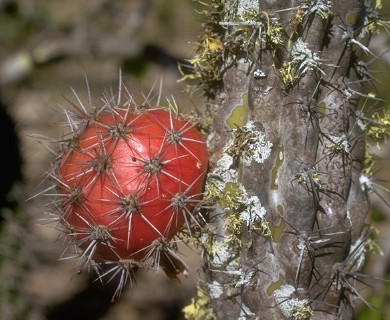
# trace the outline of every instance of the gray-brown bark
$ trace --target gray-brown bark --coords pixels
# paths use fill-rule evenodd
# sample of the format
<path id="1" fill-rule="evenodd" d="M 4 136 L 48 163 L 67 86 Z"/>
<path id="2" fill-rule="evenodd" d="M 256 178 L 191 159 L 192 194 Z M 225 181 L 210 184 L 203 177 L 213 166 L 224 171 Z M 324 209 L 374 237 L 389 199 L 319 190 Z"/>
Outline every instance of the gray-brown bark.
<path id="1" fill-rule="evenodd" d="M 358 254 L 356 249 L 364 245 L 364 221 L 369 209 L 368 199 L 359 182 L 364 154 L 364 134 L 357 125 L 356 110 L 359 75 L 352 71 L 364 46 L 352 42 L 366 43 L 359 29 L 363 13 L 370 10 L 360 0 L 326 1 L 262 1 L 257 6 L 251 5 L 271 25 L 259 21 L 256 35 L 259 39 L 249 59 L 243 56 L 225 57 L 222 69 L 222 90 L 215 98 L 213 173 L 241 188 L 247 197 L 257 196 L 266 212 L 262 220 L 267 222 L 271 236 L 264 231 L 264 223 L 259 229 L 243 222 L 241 231 L 235 234 L 240 240 L 232 243 L 228 239 L 235 231 L 223 221 L 231 214 L 240 217 L 240 211 L 222 203 L 212 214 L 209 230 L 213 232 L 213 247 L 205 245 L 205 275 L 209 285 L 203 286 L 210 295 L 212 308 L 217 319 L 279 319 L 287 318 L 302 319 L 351 319 L 353 311 L 349 298 L 350 292 L 347 273 L 362 267 L 357 262 L 362 252 Z M 239 156 L 234 157 L 225 172 L 229 170 L 237 174 L 221 175 L 221 160 L 237 143 L 237 132 L 243 132 L 238 126 L 228 126 L 227 120 L 242 102 L 244 94 L 248 95 L 248 121 L 264 133 L 273 146 L 268 158 L 243 166 Z M 240 14 L 247 9 L 248 1 L 231 1 L 224 4 L 229 8 L 222 22 L 226 27 L 225 39 L 241 25 L 228 22 L 240 20 Z M 284 28 L 281 33 L 282 43 L 275 48 L 267 38 L 267 33 L 277 26 L 277 21 Z M 283 62 L 293 61 L 293 79 L 289 82 L 281 74 Z M 296 58 L 306 48 L 307 57 Z M 228 252 L 229 259 L 220 258 Z M 300 22 L 294 23 L 301 16 Z M 226 186 L 219 189 L 226 191 Z"/>

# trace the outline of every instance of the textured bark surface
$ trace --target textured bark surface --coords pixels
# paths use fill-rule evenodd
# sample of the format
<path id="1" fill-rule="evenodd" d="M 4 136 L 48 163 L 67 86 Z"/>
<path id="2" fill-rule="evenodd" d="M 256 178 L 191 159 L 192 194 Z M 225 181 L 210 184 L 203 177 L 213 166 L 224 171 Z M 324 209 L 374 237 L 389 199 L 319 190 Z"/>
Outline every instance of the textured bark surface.
<path id="1" fill-rule="evenodd" d="M 242 226 L 240 249 L 231 249 L 231 260 L 205 259 L 205 276 L 209 285 L 204 286 L 210 294 L 212 308 L 217 319 L 282 319 L 290 317 L 296 319 L 352 319 L 353 309 L 350 299 L 347 271 L 356 271 L 360 266 L 355 262 L 358 258 L 353 250 L 364 237 L 364 221 L 369 209 L 368 199 L 359 182 L 364 154 L 364 134 L 357 125 L 356 111 L 359 74 L 353 71 L 363 47 L 352 43 L 351 39 L 359 37 L 359 42 L 366 45 L 367 41 L 358 32 L 359 15 L 368 10 L 360 0 L 324 1 L 311 1 L 313 9 L 314 3 L 328 5 L 331 10 L 324 17 L 316 11 L 305 18 L 298 27 L 292 22 L 302 7 L 302 1 L 261 1 L 256 9 L 281 22 L 283 27 L 283 45 L 275 51 L 264 41 L 258 42 L 250 60 L 237 58 L 234 62 L 225 60 L 222 69 L 222 90 L 215 98 L 214 168 L 217 166 L 234 134 L 227 124 L 227 120 L 238 105 L 242 104 L 241 97 L 248 93 L 248 119 L 260 127 L 273 146 L 270 156 L 261 163 L 252 162 L 248 167 L 234 163 L 230 166 L 238 172 L 236 182 L 241 184 L 249 196 L 257 196 L 266 211 L 265 219 L 273 236 L 267 236 L 257 230 Z M 287 87 L 279 73 L 283 62 L 291 59 L 292 49 L 299 39 L 313 52 L 317 53 L 321 60 L 321 67 L 298 71 L 297 79 Z M 217 208 L 212 215 L 211 223 L 219 240 L 228 237 L 224 223 L 224 208 Z M 224 4 L 236 9 L 235 13 L 242 12 L 249 1 L 235 1 Z M 226 21 L 235 21 L 233 15 L 225 17 Z M 260 27 L 257 36 L 266 31 Z M 226 34 L 235 28 L 228 26 Z"/>

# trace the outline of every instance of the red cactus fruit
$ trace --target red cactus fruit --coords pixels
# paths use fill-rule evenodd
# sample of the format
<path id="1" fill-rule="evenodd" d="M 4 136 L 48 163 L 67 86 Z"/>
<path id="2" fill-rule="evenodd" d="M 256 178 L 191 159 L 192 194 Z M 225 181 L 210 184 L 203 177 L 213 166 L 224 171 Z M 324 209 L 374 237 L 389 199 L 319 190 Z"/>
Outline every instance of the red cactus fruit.
<path id="1" fill-rule="evenodd" d="M 82 129 L 74 130 L 73 137 L 59 155 L 55 178 L 60 198 L 61 220 L 66 232 L 83 252 L 82 256 L 88 261 L 93 261 L 97 263 L 117 261 L 142 261 L 150 256 L 150 249 L 156 243 L 164 243 L 172 238 L 184 224 L 189 225 L 193 218 L 192 211 L 200 199 L 208 162 L 207 149 L 203 138 L 193 125 L 172 111 L 160 109 L 149 109 L 141 110 L 128 106 L 110 106 L 84 119 Z"/>

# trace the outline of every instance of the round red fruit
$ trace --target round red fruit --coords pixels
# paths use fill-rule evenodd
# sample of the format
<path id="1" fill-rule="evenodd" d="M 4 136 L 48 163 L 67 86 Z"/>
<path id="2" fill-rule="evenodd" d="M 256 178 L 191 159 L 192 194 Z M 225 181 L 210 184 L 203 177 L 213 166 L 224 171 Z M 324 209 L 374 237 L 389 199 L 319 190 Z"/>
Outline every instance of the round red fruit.
<path id="1" fill-rule="evenodd" d="M 184 224 L 190 224 L 194 207 L 200 200 L 208 162 L 206 145 L 201 135 L 191 123 L 163 109 L 152 109 L 141 112 L 122 107 L 113 109 L 94 118 L 72 141 L 69 148 L 62 153 L 58 170 L 58 182 L 64 221 L 68 234 L 74 238 L 86 258 L 98 261 L 126 259 L 141 260 L 147 253 L 155 241 L 159 239 L 170 240 Z"/>

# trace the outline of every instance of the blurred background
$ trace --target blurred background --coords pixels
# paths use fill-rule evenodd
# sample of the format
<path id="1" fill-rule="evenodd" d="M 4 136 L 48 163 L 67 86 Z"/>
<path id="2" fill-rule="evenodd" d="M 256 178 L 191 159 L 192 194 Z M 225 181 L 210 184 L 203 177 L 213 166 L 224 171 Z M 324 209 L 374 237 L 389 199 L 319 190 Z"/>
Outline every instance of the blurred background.
<path id="1" fill-rule="evenodd" d="M 162 80 L 162 96 L 174 97 L 178 104 L 188 111 L 201 103 L 197 99 L 184 92 L 184 85 L 179 84 L 178 62 L 191 57 L 193 44 L 201 26 L 200 19 L 195 10 L 200 7 L 193 0 L 143 0 L 121 1 L 94 0 L 82 1 L 0 0 L 0 131 L 4 139 L 1 161 L 4 172 L 0 182 L 1 227 L 0 234 L 0 320 L 24 319 L 33 320 L 87 319 L 183 319 L 181 309 L 189 303 L 194 293 L 197 277 L 196 254 L 185 248 L 186 260 L 193 271 L 190 277 L 179 283 L 168 280 L 164 273 L 138 272 L 136 287 L 126 289 L 120 300 L 110 303 L 116 283 L 106 286 L 94 281 L 94 273 L 77 275 L 74 260 L 58 261 L 64 246 L 55 229 L 41 220 L 48 209 L 45 205 L 50 199 L 39 197 L 24 201 L 48 187 L 41 182 L 45 171 L 54 159 L 54 155 L 31 134 L 60 137 L 66 129 L 62 125 L 61 107 L 70 107 L 64 97 L 76 102 L 71 86 L 84 101 L 88 101 L 87 77 L 93 100 L 97 102 L 104 92 L 118 89 L 119 70 L 122 70 L 123 82 L 141 103 L 143 94 L 157 95 Z"/>
<path id="2" fill-rule="evenodd" d="M 201 17 L 195 12 L 204 8 L 194 0 L 133 0 L 129 1 L 95 0 L 84 1 L 76 0 L 0 0 L 0 131 L 3 137 L 0 163 L 4 170 L 0 183 L 0 319 L 55 320 L 69 319 L 98 320 L 119 319 L 168 320 L 183 319 L 181 309 L 191 301 L 198 276 L 198 253 L 185 248 L 186 261 L 193 271 L 188 279 L 183 278 L 181 283 L 170 281 L 162 273 L 140 272 L 137 276 L 137 284 L 132 289 L 127 288 L 116 303 L 110 303 L 115 284 L 104 286 L 94 280 L 95 274 L 76 274 L 75 261 L 58 259 L 64 247 L 55 229 L 46 225 L 43 220 L 48 200 L 41 197 L 25 200 L 47 188 L 46 182 L 41 183 L 44 172 L 55 158 L 51 151 L 31 135 L 58 137 L 64 133 L 60 108 L 69 106 L 64 97 L 74 101 L 72 87 L 84 101 L 88 101 L 88 92 L 85 79 L 86 74 L 93 100 L 98 101 L 104 91 L 117 90 L 119 70 L 122 70 L 123 81 L 131 93 L 142 100 L 142 94 L 158 95 L 160 80 L 163 88 L 162 96 L 173 97 L 183 109 L 203 108 L 204 103 L 199 97 L 185 92 L 183 84 L 176 82 L 180 77 L 177 64 L 192 57 L 193 45 L 201 27 Z M 370 274 L 380 277 L 390 273 L 390 209 L 383 202 L 374 197 L 374 213 L 372 223 L 379 229 L 377 240 L 383 251 L 383 255 L 373 255 L 368 259 L 367 270 Z M 380 34 L 373 39 L 371 48 L 381 59 L 367 58 L 367 62 L 378 80 L 375 84 L 384 100 L 390 101 L 390 56 L 386 50 L 390 45 L 388 35 Z M 373 281 L 378 294 L 371 295 L 368 289 L 365 294 L 381 310 L 385 310 L 390 296 L 390 286 L 382 281 Z M 382 313 L 362 306 L 361 319 L 381 319 Z M 385 169 L 389 161 L 378 161 L 377 167 L 382 169 L 378 175 L 382 180 L 390 181 L 390 171 Z M 390 159 L 390 149 L 386 144 L 377 156 L 382 159 Z M 390 8 L 383 8 L 382 12 L 390 12 Z"/>

